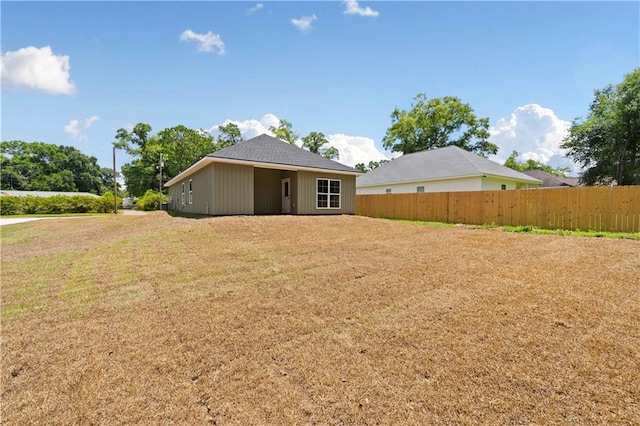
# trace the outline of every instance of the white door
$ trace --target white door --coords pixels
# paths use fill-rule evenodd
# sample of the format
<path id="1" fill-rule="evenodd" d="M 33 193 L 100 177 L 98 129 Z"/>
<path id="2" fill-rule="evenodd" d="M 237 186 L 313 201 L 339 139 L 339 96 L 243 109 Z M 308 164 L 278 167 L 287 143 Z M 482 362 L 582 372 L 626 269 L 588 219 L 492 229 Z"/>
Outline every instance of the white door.
<path id="1" fill-rule="evenodd" d="M 282 182 L 281 186 L 282 212 L 284 214 L 290 214 L 291 210 L 291 197 L 290 178 L 285 178 L 280 182 Z"/>

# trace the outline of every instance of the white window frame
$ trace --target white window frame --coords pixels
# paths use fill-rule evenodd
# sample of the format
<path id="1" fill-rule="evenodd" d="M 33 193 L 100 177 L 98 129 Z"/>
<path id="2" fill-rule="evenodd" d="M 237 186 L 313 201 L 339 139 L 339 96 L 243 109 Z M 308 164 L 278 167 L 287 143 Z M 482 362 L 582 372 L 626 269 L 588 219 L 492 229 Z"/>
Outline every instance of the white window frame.
<path id="1" fill-rule="evenodd" d="M 181 203 L 184 207 L 185 203 L 185 184 L 183 181 L 181 184 Z"/>
<path id="2" fill-rule="evenodd" d="M 425 191 L 424 192 L 425 187 L 421 185 L 422 186 L 417 186 L 416 190 L 418 194 L 419 193 L 424 193 Z"/>
<path id="3" fill-rule="evenodd" d="M 188 198 L 189 204 L 192 204 L 193 202 L 193 198 L 192 183 L 192 179 L 190 179 L 189 182 L 189 189 Z"/>
<path id="4" fill-rule="evenodd" d="M 386 190 L 385 188 L 385 192 L 386 194 L 390 194 L 392 193 L 392 189 L 391 188 L 387 188 Z"/>
<path id="5" fill-rule="evenodd" d="M 336 210 L 341 209 L 341 196 L 342 188 L 341 179 L 320 178 L 316 178 L 316 209 L 324 210 L 325 209 L 334 209 Z M 318 192 L 318 185 L 319 181 L 327 181 L 327 192 Z M 320 195 L 327 195 L 327 207 L 319 206 Z M 339 186 L 339 193 L 331 193 L 331 182 L 338 182 Z M 331 205 L 331 195 L 338 195 L 338 207 L 332 207 Z"/>

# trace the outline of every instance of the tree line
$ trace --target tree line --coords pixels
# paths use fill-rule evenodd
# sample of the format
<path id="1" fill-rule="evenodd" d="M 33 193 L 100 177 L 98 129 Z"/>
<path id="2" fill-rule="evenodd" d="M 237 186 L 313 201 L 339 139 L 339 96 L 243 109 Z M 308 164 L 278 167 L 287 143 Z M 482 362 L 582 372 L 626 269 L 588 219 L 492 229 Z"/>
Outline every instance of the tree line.
<path id="1" fill-rule="evenodd" d="M 587 185 L 603 184 L 640 185 L 640 68 L 624 76 L 623 82 L 596 91 L 587 118 L 574 120 L 561 146 L 567 150 L 567 157 L 581 165 L 583 169 L 580 179 Z M 240 129 L 234 123 L 218 126 L 220 134 L 216 139 L 207 131 L 190 129 L 182 125 L 164 129 L 152 136 L 150 124 L 137 123 L 131 131 L 120 129 L 116 132 L 114 146 L 130 155 L 132 160 L 122 166 L 121 172 L 129 195 L 140 197 L 146 192 L 180 173 L 204 156 L 243 141 Z M 391 123 L 382 141 L 384 149 L 405 154 L 454 145 L 484 157 L 497 153 L 498 147 L 489 141 L 489 118 L 477 117 L 470 105 L 453 96 L 430 98 L 422 92 L 415 97 L 410 109 L 406 110 L 395 108 L 390 115 Z M 40 142 L 4 141 L 0 144 L 1 189 L 68 191 L 101 194 L 111 189 L 113 182 L 113 170 L 98 166 L 96 158 L 83 155 L 77 148 Z M 278 125 L 269 128 L 275 137 L 293 144 L 300 138 L 303 148 L 330 159 L 339 159 L 339 153 L 322 132 L 312 132 L 301 138 L 287 119 L 281 119 Z M 565 176 L 568 170 L 564 168 L 553 168 L 533 160 L 517 162 L 518 153 L 514 151 L 504 164 L 516 170 L 540 169 L 559 176 Z M 389 160 L 383 160 L 357 164 L 355 168 L 363 172 L 375 169 Z"/>
<path id="2" fill-rule="evenodd" d="M 79 192 L 92 193 L 98 195 L 113 189 L 113 169 L 98 166 L 96 157 L 86 155 L 77 149 L 73 147 L 40 142 L 29 142 L 15 140 L 0 142 L 0 184 L 2 189 L 8 190 Z"/>

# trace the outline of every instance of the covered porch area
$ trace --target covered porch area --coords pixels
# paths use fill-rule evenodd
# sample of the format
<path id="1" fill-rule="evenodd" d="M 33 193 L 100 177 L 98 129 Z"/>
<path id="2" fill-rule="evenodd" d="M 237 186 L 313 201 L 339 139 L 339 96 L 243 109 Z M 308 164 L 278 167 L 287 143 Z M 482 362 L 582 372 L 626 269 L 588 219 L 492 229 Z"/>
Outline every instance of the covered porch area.
<path id="1" fill-rule="evenodd" d="M 298 171 L 254 167 L 254 214 L 261 215 L 297 214 L 298 204 L 297 200 L 298 196 Z"/>

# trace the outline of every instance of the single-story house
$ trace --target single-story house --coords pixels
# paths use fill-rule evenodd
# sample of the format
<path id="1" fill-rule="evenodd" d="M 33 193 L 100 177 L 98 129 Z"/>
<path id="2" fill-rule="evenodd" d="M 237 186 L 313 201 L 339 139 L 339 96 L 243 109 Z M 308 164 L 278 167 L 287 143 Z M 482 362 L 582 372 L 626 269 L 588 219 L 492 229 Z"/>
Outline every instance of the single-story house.
<path id="1" fill-rule="evenodd" d="M 357 178 L 356 185 L 356 194 L 414 193 L 419 192 L 443 192 L 466 191 L 499 190 L 539 187 L 541 181 L 455 146 L 450 146 L 442 148 L 417 152 L 403 155 Z"/>
<path id="2" fill-rule="evenodd" d="M 64 196 L 87 196 L 92 197 L 99 198 L 99 196 L 95 194 L 87 192 L 75 192 L 53 191 L 38 191 L 16 190 L 0 190 L 0 195 L 7 196 L 14 196 L 21 197 L 30 196 L 41 197 Z"/>
<path id="3" fill-rule="evenodd" d="M 360 172 L 352 168 L 264 134 L 207 155 L 167 182 L 164 186 L 169 188 L 169 209 L 174 211 L 212 215 L 294 214 L 302 215 L 355 214 L 355 181 Z"/>
<path id="4" fill-rule="evenodd" d="M 555 176 L 549 173 L 542 170 L 527 170 L 522 172 L 531 177 L 538 179 L 542 182 L 541 187 L 573 187 L 580 186 L 579 178 L 575 177 L 561 177 Z"/>

